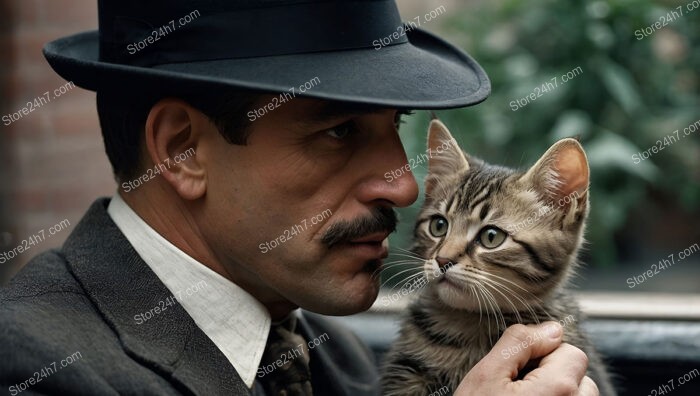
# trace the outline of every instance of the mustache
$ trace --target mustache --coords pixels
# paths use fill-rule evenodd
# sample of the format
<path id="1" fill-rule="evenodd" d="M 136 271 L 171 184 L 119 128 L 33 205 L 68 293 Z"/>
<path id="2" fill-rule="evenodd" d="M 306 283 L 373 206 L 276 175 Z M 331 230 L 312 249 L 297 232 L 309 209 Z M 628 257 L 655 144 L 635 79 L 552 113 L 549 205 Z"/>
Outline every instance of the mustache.
<path id="1" fill-rule="evenodd" d="M 340 243 L 346 242 L 363 237 L 372 233 L 385 232 L 393 233 L 396 229 L 397 221 L 397 215 L 393 209 L 386 207 L 375 207 L 368 216 L 363 217 L 350 221 L 340 221 L 330 226 L 321 239 L 321 242 L 329 248 Z"/>

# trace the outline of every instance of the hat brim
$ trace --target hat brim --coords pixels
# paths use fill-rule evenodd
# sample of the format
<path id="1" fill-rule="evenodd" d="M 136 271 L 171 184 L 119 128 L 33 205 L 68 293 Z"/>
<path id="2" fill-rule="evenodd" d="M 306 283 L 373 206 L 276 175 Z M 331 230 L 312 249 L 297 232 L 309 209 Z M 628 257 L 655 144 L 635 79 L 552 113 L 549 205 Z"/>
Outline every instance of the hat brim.
<path id="1" fill-rule="evenodd" d="M 289 92 L 292 87 L 296 95 L 329 100 L 335 100 L 375 105 L 383 107 L 415 109 L 440 109 L 462 107 L 476 104 L 486 99 L 491 91 L 490 81 L 481 66 L 466 53 L 432 34 L 420 29 L 413 29 L 406 34 L 410 42 L 386 47 L 236 59 L 230 59 L 166 64 L 149 67 L 140 67 L 98 61 L 98 31 L 85 32 L 53 41 L 45 46 L 44 55 L 55 71 L 64 78 L 83 88 L 94 91 L 116 87 L 132 86 L 151 89 L 166 88 L 170 91 L 175 87 L 184 91 L 239 88 L 270 92 Z M 312 86 L 302 94 L 298 87 L 312 81 L 307 87 Z"/>

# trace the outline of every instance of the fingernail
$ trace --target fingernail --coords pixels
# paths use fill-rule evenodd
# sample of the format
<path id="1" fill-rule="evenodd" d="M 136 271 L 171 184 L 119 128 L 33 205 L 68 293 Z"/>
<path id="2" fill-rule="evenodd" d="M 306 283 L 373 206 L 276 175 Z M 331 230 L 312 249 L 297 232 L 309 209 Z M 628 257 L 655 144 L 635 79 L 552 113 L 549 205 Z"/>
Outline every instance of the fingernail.
<path id="1" fill-rule="evenodd" d="M 555 323 L 554 323 L 546 325 L 545 330 L 544 330 L 549 337 L 553 339 L 555 339 L 559 338 L 562 334 L 562 328 L 559 324 Z"/>

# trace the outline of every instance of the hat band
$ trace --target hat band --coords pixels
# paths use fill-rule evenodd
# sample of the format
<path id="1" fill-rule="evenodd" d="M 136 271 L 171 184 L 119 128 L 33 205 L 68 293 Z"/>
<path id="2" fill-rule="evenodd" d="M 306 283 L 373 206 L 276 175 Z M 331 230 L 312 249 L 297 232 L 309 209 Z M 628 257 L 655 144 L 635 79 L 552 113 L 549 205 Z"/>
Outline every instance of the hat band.
<path id="1" fill-rule="evenodd" d="M 173 20 L 166 24 L 156 27 L 151 23 L 129 17 L 115 17 L 112 34 L 105 33 L 105 26 L 101 26 L 100 61 L 140 66 L 152 66 L 162 64 L 294 54 L 327 51 L 380 47 L 408 42 L 400 16 L 394 0 L 378 0 L 374 1 L 348 1 L 303 3 L 209 14 L 194 12 L 187 17 Z"/>

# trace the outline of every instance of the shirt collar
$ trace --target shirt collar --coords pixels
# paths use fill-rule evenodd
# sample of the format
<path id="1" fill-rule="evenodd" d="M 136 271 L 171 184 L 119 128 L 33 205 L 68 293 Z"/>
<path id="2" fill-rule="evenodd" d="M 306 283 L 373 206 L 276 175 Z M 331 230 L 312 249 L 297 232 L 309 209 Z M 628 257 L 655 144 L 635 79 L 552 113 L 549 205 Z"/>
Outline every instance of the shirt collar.
<path id="1" fill-rule="evenodd" d="M 269 312 L 262 304 L 244 290 L 188 255 L 160 235 L 133 211 L 119 195 L 114 194 L 107 211 L 117 226 L 143 260 L 170 291 L 176 303 L 180 303 L 198 326 L 225 356 L 248 387 L 251 388 L 265 348 L 271 323 Z"/>

